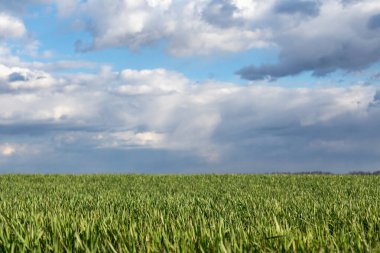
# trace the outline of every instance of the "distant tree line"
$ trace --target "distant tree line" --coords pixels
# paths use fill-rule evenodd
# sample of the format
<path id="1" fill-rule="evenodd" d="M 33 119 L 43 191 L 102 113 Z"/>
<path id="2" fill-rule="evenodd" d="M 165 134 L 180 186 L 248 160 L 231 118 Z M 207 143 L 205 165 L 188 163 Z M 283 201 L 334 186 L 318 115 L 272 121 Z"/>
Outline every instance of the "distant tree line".
<path id="1" fill-rule="evenodd" d="M 319 175 L 328 174 L 332 174 L 331 172 L 325 171 L 306 171 L 302 172 L 296 172 L 292 174 L 321 174 Z"/>
<path id="2" fill-rule="evenodd" d="M 327 175 L 334 174 L 334 173 L 326 171 L 304 171 L 300 172 L 276 172 L 271 174 L 294 174 L 309 175 L 307 174 L 313 175 L 311 174 L 320 175 Z M 372 172 L 366 171 L 361 171 L 357 170 L 359 171 L 352 171 L 347 174 L 354 175 L 380 175 L 380 170 Z"/>
<path id="3" fill-rule="evenodd" d="M 353 171 L 348 174 L 357 175 L 380 175 L 380 170 L 378 171 L 371 172 L 365 171 Z"/>
<path id="4" fill-rule="evenodd" d="M 333 174 L 333 173 L 326 171 L 303 171 L 299 172 L 275 172 L 270 174 L 302 174 L 300 175 L 307 174 L 321 174 L 319 175 L 328 174 Z"/>

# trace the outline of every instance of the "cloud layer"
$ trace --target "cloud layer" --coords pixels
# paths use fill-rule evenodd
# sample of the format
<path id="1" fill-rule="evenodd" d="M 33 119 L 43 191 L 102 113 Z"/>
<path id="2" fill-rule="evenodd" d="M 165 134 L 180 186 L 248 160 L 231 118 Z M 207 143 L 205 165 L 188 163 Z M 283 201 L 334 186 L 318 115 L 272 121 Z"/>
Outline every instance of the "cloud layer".
<path id="1" fill-rule="evenodd" d="M 326 75 L 337 70 L 352 71 L 362 70 L 379 60 L 380 44 L 379 26 L 380 2 L 373 0 L 353 1 L 331 0 L 318 1 L 314 0 L 280 1 L 276 0 L 263 1 L 249 0 L 235 0 L 229 1 L 221 0 L 165 1 L 131 0 L 115 1 L 106 4 L 103 0 L 91 0 L 77 4 L 76 8 L 60 8 L 67 15 L 87 16 L 82 26 L 92 35 L 92 41 L 77 41 L 76 46 L 79 51 L 97 50 L 113 47 L 127 47 L 132 50 L 137 50 L 142 47 L 163 42 L 167 45 L 167 51 L 174 56 L 182 56 L 207 55 L 224 52 L 233 53 L 258 48 L 273 48 L 279 52 L 277 63 L 265 63 L 244 67 L 236 73 L 243 78 L 251 80 L 272 79 L 295 75 L 307 71 L 316 76 Z"/>
<path id="2" fill-rule="evenodd" d="M 287 11 L 303 11 L 298 20 L 294 20 L 299 16 L 296 15 L 287 16 L 287 13 L 280 12 L 280 20 L 288 20 L 287 25 L 282 27 L 276 31 L 273 40 L 279 48 L 279 58 L 277 63 L 271 64 L 264 64 L 260 66 L 251 66 L 241 69 L 238 73 L 241 77 L 252 80 L 268 78 L 274 79 L 291 75 L 296 75 L 305 71 L 309 71 L 316 76 L 326 75 L 337 70 L 352 71 L 362 70 L 374 63 L 378 62 L 380 57 L 380 36 L 376 27 L 377 23 L 376 18 L 380 12 L 380 3 L 372 1 L 362 1 L 349 4 L 343 4 L 336 1 L 323 1 L 320 6 L 311 13 L 311 10 L 306 9 L 302 9 L 307 2 L 304 2 L 299 6 L 300 10 L 293 6 Z"/>
<path id="3" fill-rule="evenodd" d="M 162 41 L 167 41 L 168 45 L 167 49 L 170 54 L 177 56 L 206 55 L 216 52 L 236 52 L 241 50 L 265 46 L 265 32 L 260 29 L 240 29 L 237 27 L 222 27 L 210 23 L 205 20 L 206 10 L 211 7 L 204 1 L 171 1 L 133 0 L 115 1 L 111 3 L 106 3 L 101 0 L 91 0 L 79 5 L 77 11 L 82 15 L 86 15 L 89 20 L 84 26 L 92 36 L 93 40 L 89 43 L 78 41 L 76 45 L 78 50 L 82 51 L 103 49 L 110 47 L 127 47 L 133 50 Z M 67 13 L 66 8 L 63 12 Z"/>
<path id="4" fill-rule="evenodd" d="M 380 90 L 373 84 L 346 86 L 341 85 L 297 88 L 290 88 L 272 81 L 279 78 L 308 72 L 317 77 L 340 70 L 351 72 L 365 69 L 380 60 L 380 4 L 374 0 L 351 1 L 333 0 L 260 1 L 252 0 L 195 0 L 191 1 L 121 0 L 109 2 L 99 0 L 77 1 L 32 0 L 28 1 L 0 3 L 0 72 L 0 172 L 60 172 L 259 172 L 325 170 L 339 172 L 362 169 L 375 170 L 379 167 Z M 218 80 L 194 80 L 177 71 L 166 68 L 116 68 L 76 58 L 36 61 L 45 53 L 40 53 L 40 42 L 32 38 L 22 17 L 30 5 L 57 6 L 61 21 L 75 22 L 75 28 L 90 35 L 75 43 L 76 50 L 83 53 L 119 47 L 138 52 L 142 48 L 157 44 L 164 45 L 170 56 L 194 58 L 199 61 L 217 55 L 244 52 L 260 48 L 269 48 L 278 52 L 278 59 L 270 64 L 263 61 L 243 68 L 237 72 L 241 77 L 253 81 L 240 84 Z M 367 79 L 376 83 L 378 72 Z M 28 61 L 21 56 L 26 54 L 33 59 Z"/>
<path id="5" fill-rule="evenodd" d="M 38 70 L 2 66 L 0 70 L 3 86 L 0 96 L 0 133 L 3 137 L 0 149 L 2 167 L 23 167 L 26 161 L 33 165 L 39 165 L 42 171 L 54 161 L 60 163 L 62 167 L 75 166 L 95 171 L 186 172 L 195 172 L 199 170 L 205 172 L 222 172 L 231 169 L 236 172 L 258 172 L 280 170 L 297 170 L 320 169 L 342 171 L 358 168 L 372 169 L 378 166 L 377 130 L 380 125 L 378 91 L 374 86 L 356 86 L 344 88 L 287 88 L 276 86 L 241 85 L 212 81 L 194 82 L 179 73 L 165 69 L 125 70 L 118 72 L 106 67 L 96 74 L 66 74 L 57 78 Z M 38 85 L 41 77 L 50 85 Z M 17 155 L 24 163 L 18 162 L 14 159 Z M 89 164 L 86 159 L 93 159 Z M 109 162 L 108 168 L 105 161 Z"/>

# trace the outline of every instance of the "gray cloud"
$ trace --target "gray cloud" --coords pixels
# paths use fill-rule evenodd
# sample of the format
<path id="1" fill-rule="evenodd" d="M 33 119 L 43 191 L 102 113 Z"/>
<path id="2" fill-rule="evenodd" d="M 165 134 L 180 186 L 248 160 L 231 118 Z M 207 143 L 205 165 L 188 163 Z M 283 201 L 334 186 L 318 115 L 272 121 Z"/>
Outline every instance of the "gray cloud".
<path id="1" fill-rule="evenodd" d="M 319 12 L 319 5 L 320 5 L 317 1 L 311 0 L 298 0 L 296 1 L 280 1 L 274 8 L 275 12 L 281 14 L 287 14 L 289 15 L 300 14 L 308 16 L 318 16 Z"/>
<path id="2" fill-rule="evenodd" d="M 114 2 L 106 5 L 100 0 L 94 0 L 83 2 L 70 1 L 68 10 L 63 11 L 68 15 L 75 15 L 85 23 L 83 27 L 92 37 L 91 41 L 76 41 L 76 50 L 84 52 L 115 47 L 126 47 L 132 50 L 138 50 L 142 47 L 149 47 L 162 40 L 167 42 L 167 52 L 175 56 L 207 55 L 224 52 L 232 53 L 258 48 L 276 48 L 279 53 L 277 63 L 271 64 L 263 62 L 258 65 L 246 66 L 236 72 L 243 78 L 251 80 L 266 79 L 274 79 L 298 74 L 309 71 L 315 76 L 322 76 L 340 70 L 350 72 L 364 69 L 380 60 L 380 43 L 378 15 L 380 8 L 380 4 L 370 0 L 334 0 L 330 1 L 308 0 L 286 1 L 253 1 L 249 4 L 243 1 L 210 0 L 205 2 L 200 0 L 175 2 L 169 1 L 142 1 L 136 5 L 132 0 Z"/>
<path id="3" fill-rule="evenodd" d="M 372 30 L 374 30 L 380 28 L 380 14 L 376 14 L 376 15 L 371 16 L 369 20 L 368 21 L 368 28 Z"/>
<path id="4" fill-rule="evenodd" d="M 348 71 L 355 71 L 364 69 L 380 59 L 380 44 L 376 44 L 371 41 L 362 41 L 357 44 L 354 41 L 350 42 L 343 42 L 343 44 L 327 45 L 321 41 L 320 47 L 311 53 L 308 49 L 319 43 L 315 41 L 305 40 L 299 37 L 299 41 L 295 42 L 290 46 L 284 49 L 280 54 L 278 63 L 258 66 L 249 66 L 242 69 L 237 72 L 242 78 L 250 80 L 259 80 L 267 78 L 271 79 L 275 79 L 287 76 L 296 75 L 305 71 L 311 71 L 313 76 L 322 76 L 341 69 Z M 291 38 L 287 39 L 285 40 L 291 40 Z"/>
<path id="5" fill-rule="evenodd" d="M 365 1 L 366 0 L 342 0 L 340 1 L 344 6 L 348 5 L 355 4 Z"/>
<path id="6" fill-rule="evenodd" d="M 238 11 L 237 7 L 230 1 L 226 0 L 212 0 L 212 1 L 208 3 L 207 7 L 205 7 L 202 13 L 202 16 L 208 23 L 213 24 L 217 26 L 224 27 L 230 27 L 237 24 L 238 20 L 234 19 L 233 15 L 237 11 Z"/>
<path id="7" fill-rule="evenodd" d="M 374 98 L 375 103 L 376 102 L 380 102 L 380 91 L 378 91 L 380 90 L 376 91 Z"/>
<path id="8" fill-rule="evenodd" d="M 75 68 L 93 68 L 93 64 L 88 62 L 26 63 L 7 54 L 0 67 L 0 172 L 147 172 L 151 173 L 196 172 L 260 172 L 322 170 L 341 172 L 357 169 L 376 170 L 380 165 L 380 138 L 378 132 L 380 125 L 379 90 L 371 85 L 362 86 L 291 89 L 267 83 L 263 86 L 250 84 L 242 85 L 214 81 L 196 82 L 176 72 L 165 69 L 155 69 L 115 71 L 108 67 L 102 68 L 99 73 L 57 73 L 60 69 Z M 223 51 L 233 52 L 254 48 L 260 40 L 279 47 L 279 63 L 247 67 L 238 73 L 246 79 L 278 78 L 309 71 L 316 75 L 322 75 L 341 69 L 350 71 L 364 68 L 379 60 L 380 42 L 377 28 L 371 29 L 371 21 L 379 12 L 376 8 L 369 10 L 365 1 L 342 4 L 340 0 L 323 2 L 317 12 L 309 1 L 285 2 L 280 9 L 277 1 L 257 1 L 252 9 L 241 1 L 229 2 L 221 0 L 210 1 L 180 2 L 173 7 L 169 1 L 157 2 L 159 6 L 152 6 L 143 1 L 136 12 L 145 15 L 132 17 L 141 26 L 123 27 L 117 31 L 108 29 L 124 22 L 126 6 L 133 5 L 133 1 L 120 1 L 102 6 L 100 1 L 93 0 L 79 5 L 89 12 L 90 19 L 104 14 L 104 19 L 94 20 L 88 28 L 94 38 L 87 50 L 119 46 L 137 47 L 147 45 L 163 38 L 168 39 L 169 51 L 177 55 L 189 55 L 198 50 L 204 53 Z M 178 15 L 184 18 L 178 23 L 172 23 Z M 270 21 L 277 10 L 277 20 Z"/>
<path id="9" fill-rule="evenodd" d="M 344 99 L 345 95 L 337 91 L 334 96 L 330 90 L 315 90 L 309 94 L 305 93 L 298 98 L 296 89 L 278 96 L 272 96 L 273 101 L 277 101 L 278 106 L 267 104 L 264 109 L 265 113 L 259 109 L 264 105 L 258 102 L 250 107 L 244 102 L 250 95 L 239 95 L 239 103 L 231 101 L 224 107 L 222 119 L 214 133 L 213 140 L 221 146 L 234 142 L 232 150 L 223 154 L 228 159 L 239 161 L 235 167 L 246 168 L 250 165 L 260 171 L 273 170 L 301 171 L 311 169 L 319 169 L 342 172 L 358 167 L 372 169 L 364 159 L 371 160 L 372 165 L 379 164 L 375 157 L 377 153 L 373 148 L 374 142 L 370 141 L 371 136 L 377 136 L 377 129 L 380 122 L 376 119 L 379 112 L 378 108 L 373 108 L 367 111 L 367 106 L 363 107 L 363 99 L 353 97 L 345 102 L 352 103 L 352 111 L 348 111 L 324 120 L 322 115 L 318 116 L 321 111 L 336 109 L 334 99 Z M 292 102 L 299 105 L 295 107 L 281 108 L 285 105 Z M 273 94 L 274 90 L 267 89 L 268 94 Z M 320 119 L 314 122 L 314 116 Z M 365 147 L 362 151 L 359 143 Z M 301 98 L 301 103 L 294 102 Z M 303 101 L 310 101 L 302 105 Z M 328 160 L 329 165 L 324 163 Z M 372 100 L 370 95 L 368 100 Z M 240 103 L 242 106 L 236 107 Z"/>
<path id="10" fill-rule="evenodd" d="M 178 73 L 162 69 L 150 70 L 126 70 L 118 72 L 104 70 L 97 74 L 75 74 L 64 76 L 60 84 L 32 93 L 21 90 L 0 94 L 0 163 L 4 173 L 7 168 L 17 168 L 21 171 L 36 172 L 145 172 L 153 173 L 193 172 L 256 172 L 316 170 L 330 170 L 334 172 L 346 172 L 356 167 L 371 170 L 380 164 L 377 130 L 380 126 L 380 110 L 377 89 L 371 86 L 356 86 L 344 88 L 312 88 L 294 89 L 270 86 L 242 86 L 234 84 L 211 82 L 197 84 Z"/>
<path id="11" fill-rule="evenodd" d="M 90 125 L 86 125 L 84 126 L 66 123 L 42 122 L 16 122 L 18 123 L 6 124 L 0 124 L 0 135 L 7 136 L 43 136 L 50 135 L 54 133 L 71 132 L 98 132 L 105 131 L 100 126 Z"/>
<path id="12" fill-rule="evenodd" d="M 376 9 L 369 11 L 366 0 L 353 5 L 338 6 L 331 2 L 324 2 L 321 6 L 321 12 L 319 16 L 296 24 L 286 31 L 281 30 L 275 31 L 274 41 L 279 46 L 279 55 L 278 62 L 271 64 L 254 65 L 245 67 L 237 72 L 242 78 L 251 80 L 268 79 L 273 79 L 295 75 L 309 70 L 315 76 L 323 76 L 338 70 L 351 71 L 362 70 L 379 61 L 380 57 L 380 36 L 375 30 L 377 23 L 377 15 L 372 14 Z M 334 12 L 331 8 L 335 8 Z"/>
<path id="13" fill-rule="evenodd" d="M 172 55 L 177 56 L 207 55 L 220 52 L 236 52 L 253 48 L 261 47 L 267 43 L 265 36 L 267 31 L 259 29 L 241 29 L 240 25 L 245 26 L 243 17 L 235 17 L 235 14 L 239 14 L 244 6 L 238 3 L 234 4 L 227 1 L 217 0 L 207 2 L 198 0 L 173 2 L 169 1 L 142 1 L 137 4 L 133 1 L 115 1 L 106 5 L 100 0 L 94 0 L 78 3 L 72 14 L 83 20 L 85 30 L 91 34 L 92 41 L 77 40 L 74 45 L 77 51 L 85 52 L 113 47 L 126 47 L 134 51 L 138 50 L 142 47 L 149 47 L 163 40 L 168 41 L 167 52 Z M 97 18 L 102 15 L 102 19 Z"/>

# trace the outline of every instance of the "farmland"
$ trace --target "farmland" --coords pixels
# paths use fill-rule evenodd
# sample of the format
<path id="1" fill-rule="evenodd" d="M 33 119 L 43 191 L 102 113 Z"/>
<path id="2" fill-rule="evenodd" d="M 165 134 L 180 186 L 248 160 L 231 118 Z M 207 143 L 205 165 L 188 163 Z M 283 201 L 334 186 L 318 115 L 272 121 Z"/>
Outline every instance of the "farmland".
<path id="1" fill-rule="evenodd" d="M 2 175 L 0 181 L 0 252 L 7 252 L 189 252 L 286 252 L 290 251 L 309 252 L 380 252 L 380 176 L 328 175 Z"/>

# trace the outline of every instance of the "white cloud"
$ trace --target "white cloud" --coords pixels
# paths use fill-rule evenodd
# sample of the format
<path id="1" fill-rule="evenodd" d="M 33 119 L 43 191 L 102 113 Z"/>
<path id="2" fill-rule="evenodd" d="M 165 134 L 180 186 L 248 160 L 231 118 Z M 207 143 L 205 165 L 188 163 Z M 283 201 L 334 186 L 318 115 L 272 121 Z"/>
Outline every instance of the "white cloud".
<path id="1" fill-rule="evenodd" d="M 0 152 L 2 155 L 7 157 L 8 156 L 12 156 L 16 151 L 15 147 L 14 147 L 10 145 L 6 144 L 4 145 L 0 145 Z"/>
<path id="2" fill-rule="evenodd" d="M 7 46 L 3 45 L 0 44 L 0 64 L 9 66 L 19 66 L 19 64 L 21 61 L 19 57 L 15 56 Z"/>
<path id="3" fill-rule="evenodd" d="M 15 38 L 20 38 L 26 35 L 26 29 L 23 23 L 20 19 L 17 18 L 4 13 L 0 13 L 0 39 Z"/>
<path id="4" fill-rule="evenodd" d="M 1 163 L 16 157 L 29 166 L 51 160 L 53 164 L 67 161 L 70 153 L 76 163 L 89 164 L 83 157 L 93 157 L 95 166 L 107 166 L 115 160 L 113 156 L 117 154 L 141 164 L 156 161 L 144 152 L 155 152 L 158 161 L 186 161 L 190 166 L 228 168 L 303 168 L 307 165 L 348 169 L 361 163 L 367 169 L 378 165 L 380 113 L 379 93 L 374 86 L 290 88 L 264 82 L 260 86 L 253 83 L 242 85 L 214 81 L 196 82 L 177 72 L 162 68 L 152 69 L 115 71 L 106 65 L 97 73 L 59 72 L 60 70 L 90 68 L 94 72 L 98 64 L 86 61 L 26 62 L 14 55 L 7 45 L 0 45 L 0 133 L 2 137 L 0 148 Z M 107 2 L 99 0 L 59 2 L 60 15 L 86 15 L 93 41 L 88 44 L 78 44 L 83 51 L 126 46 L 134 50 L 163 40 L 169 53 L 178 56 L 207 55 L 218 52 L 235 52 L 259 47 L 276 46 L 286 68 L 274 68 L 275 72 L 257 71 L 253 79 L 269 75 L 275 78 L 305 70 L 319 72 L 360 67 L 377 61 L 379 42 L 377 18 L 368 26 L 370 18 L 378 15 L 380 8 L 378 1 L 359 1 L 343 4 L 336 0 L 309 2 L 310 6 L 295 6 L 299 1 L 204 0 L 186 1 L 131 0 Z M 22 20 L 3 13 L 0 17 L 0 39 L 23 39 L 27 33 Z M 23 52 L 35 57 L 49 56 L 49 51 L 40 53 L 40 44 L 34 40 Z M 339 160 L 339 155 L 345 155 L 346 162 Z M 327 55 L 339 56 L 332 59 L 322 57 Z M 44 151 L 34 153 L 35 149 Z"/>
<path id="5" fill-rule="evenodd" d="M 352 71 L 363 69 L 380 60 L 380 39 L 378 32 L 380 26 L 376 18 L 380 11 L 380 3 L 374 0 L 352 1 L 333 0 L 321 1 L 287 1 L 271 0 L 267 1 L 249 0 L 202 0 L 182 1 L 120 0 L 107 3 L 102 0 L 90 0 L 85 2 L 71 2 L 70 6 L 76 4 L 75 11 L 67 12 L 76 15 L 76 20 L 81 19 L 86 21 L 85 29 L 91 34 L 91 41 L 78 41 L 76 49 L 84 51 L 116 47 L 127 47 L 132 50 L 158 43 L 165 42 L 167 52 L 175 56 L 207 55 L 225 52 L 233 53 L 258 48 L 275 48 L 279 53 L 278 62 L 271 65 L 249 66 L 237 72 L 244 78 L 252 80 L 269 78 L 274 79 L 309 71 L 316 75 L 325 75 L 337 70 Z"/>
<path id="6" fill-rule="evenodd" d="M 314 9 L 301 9 L 302 5 L 297 6 L 297 1 L 279 2 L 277 3 L 287 3 L 289 7 L 280 12 L 269 14 L 267 20 L 263 20 L 263 25 L 271 27 L 273 34 L 271 41 L 277 46 L 279 53 L 279 59 L 277 63 L 252 66 L 242 69 L 239 73 L 242 77 L 251 80 L 264 79 L 268 77 L 277 78 L 294 75 L 307 71 L 311 71 L 313 75 L 320 76 L 339 70 L 350 71 L 356 71 L 366 68 L 380 59 L 380 38 L 378 34 L 378 29 L 369 27 L 369 20 L 380 12 L 380 2 L 369 0 L 359 1 L 349 4 L 345 4 L 337 0 L 314 1 L 308 2 L 315 5 Z"/>
<path id="7" fill-rule="evenodd" d="M 122 148 L 129 145 L 151 147 L 173 150 L 188 150 L 211 161 L 216 161 L 228 150 L 233 149 L 236 143 L 244 140 L 245 136 L 226 142 L 219 141 L 226 135 L 246 129 L 251 129 L 252 133 L 258 132 L 262 129 L 282 127 L 289 125 L 298 125 L 301 129 L 331 122 L 342 117 L 356 117 L 359 121 L 368 117 L 368 109 L 371 105 L 376 91 L 373 87 L 360 86 L 347 88 L 290 89 L 281 87 L 251 86 L 244 87 L 232 84 L 218 83 L 205 83 L 196 85 L 182 76 L 166 70 L 144 70 L 140 71 L 126 70 L 120 73 L 118 82 L 124 85 L 127 80 L 137 91 L 142 87 L 148 92 L 127 92 L 115 93 L 116 97 L 111 93 L 106 95 L 103 109 L 110 113 L 107 117 L 113 120 L 107 123 L 113 127 L 130 129 L 125 131 L 117 131 L 112 134 L 103 133 L 98 145 L 104 147 L 109 146 Z M 180 87 L 179 92 L 150 92 L 167 86 L 172 87 Z M 138 136 L 144 136 L 145 132 L 149 136 L 160 137 L 149 142 L 142 141 Z M 139 128 L 146 129 L 140 132 Z"/>
<path id="8" fill-rule="evenodd" d="M 48 150 L 58 157 L 73 151 L 87 156 L 93 152 L 140 152 L 141 154 L 147 150 L 165 150 L 177 157 L 184 153 L 190 154 L 198 160 L 192 160 L 219 167 L 228 166 L 247 166 L 254 163 L 254 168 L 266 165 L 270 169 L 277 165 L 288 166 L 303 165 L 307 162 L 296 156 L 303 154 L 304 158 L 314 162 L 320 155 L 327 159 L 323 166 L 327 166 L 328 161 L 334 162 L 333 157 L 322 152 L 351 154 L 352 158 L 364 151 L 366 156 L 376 156 L 372 151 L 378 147 L 371 139 L 378 139 L 375 130 L 380 123 L 377 119 L 380 112 L 376 98 L 376 88 L 372 86 L 335 87 L 323 88 L 289 88 L 266 85 L 261 86 L 214 82 L 195 83 L 178 73 L 164 69 L 133 70 L 129 69 L 117 72 L 109 68 L 104 68 L 99 74 L 71 74 L 62 76 L 57 84 L 32 92 L 17 90 L 0 94 L 0 131 L 9 143 L 18 136 L 22 140 L 29 139 L 44 145 L 44 150 Z M 360 149 L 364 142 L 372 141 L 371 148 Z M 274 159 L 274 155 L 278 155 L 278 160 Z M 151 161 L 147 157 L 144 162 Z M 344 149 L 346 142 L 349 147 Z"/>
<path id="9" fill-rule="evenodd" d="M 119 131 L 121 132 L 116 132 L 99 134 L 95 136 L 95 140 L 100 143 L 99 148 L 118 148 L 116 149 L 125 148 L 129 149 L 134 148 L 141 148 L 139 147 L 148 148 L 165 148 L 164 144 L 165 136 L 166 135 L 162 134 L 150 131 L 151 132 L 143 132 L 123 131 Z"/>
<path id="10" fill-rule="evenodd" d="M 58 7 L 59 15 L 63 17 L 67 16 L 71 14 L 76 11 L 77 7 L 80 2 L 79 0 L 69 0 L 61 1 L 57 0 L 59 1 L 55 1 Z"/>
<path id="11" fill-rule="evenodd" d="M 49 50 L 45 50 L 41 52 L 41 42 L 40 42 L 36 40 L 30 40 L 24 44 L 22 50 L 20 50 L 20 53 L 27 55 L 34 58 L 46 58 L 44 59 L 50 58 L 53 56 L 53 52 Z"/>
<path id="12" fill-rule="evenodd" d="M 148 1 L 143 0 L 137 1 L 117 1 L 105 4 L 103 0 L 90 0 L 80 5 L 80 15 L 85 15 L 89 17 L 91 24 L 88 28 L 93 37 L 93 41 L 87 45 L 82 42 L 78 44 L 78 50 L 93 50 L 111 47 L 121 47 L 126 46 L 133 50 L 163 40 L 168 40 L 169 44 L 168 51 L 172 54 L 178 56 L 201 55 L 205 55 L 217 52 L 235 52 L 252 48 L 262 47 L 267 45 L 266 37 L 270 34 L 266 29 L 244 29 L 236 27 L 231 27 L 224 29 L 206 22 L 202 15 L 203 11 L 206 6 L 207 2 L 199 0 L 190 2 L 180 1 L 175 3 L 171 1 Z M 243 11 L 239 15 L 246 15 Z"/>
<path id="13" fill-rule="evenodd" d="M 159 69 L 136 71 L 137 70 L 125 69 L 120 74 L 122 84 L 117 88 L 117 91 L 123 94 L 137 95 L 148 94 L 157 94 L 155 95 L 166 93 L 176 92 L 180 93 L 184 91 L 189 82 L 185 77 L 178 73 L 170 71 L 163 69 Z"/>
<path id="14" fill-rule="evenodd" d="M 56 80 L 49 74 L 45 72 L 37 70 L 34 71 L 26 68 L 14 67 L 8 67 L 0 63 L 0 87 L 12 90 L 24 90 L 41 89 L 48 88 L 55 84 L 57 84 L 57 80 Z"/>

